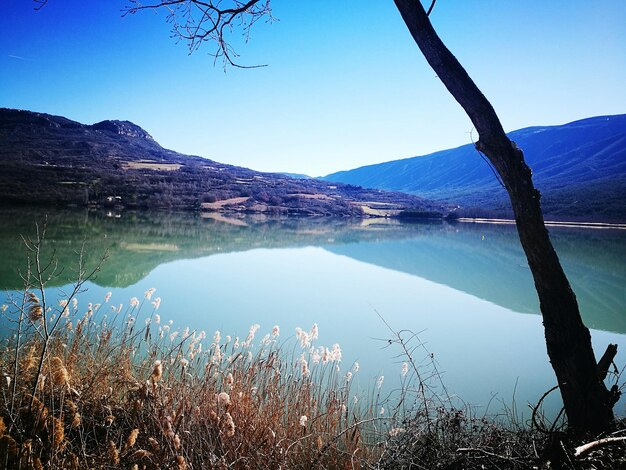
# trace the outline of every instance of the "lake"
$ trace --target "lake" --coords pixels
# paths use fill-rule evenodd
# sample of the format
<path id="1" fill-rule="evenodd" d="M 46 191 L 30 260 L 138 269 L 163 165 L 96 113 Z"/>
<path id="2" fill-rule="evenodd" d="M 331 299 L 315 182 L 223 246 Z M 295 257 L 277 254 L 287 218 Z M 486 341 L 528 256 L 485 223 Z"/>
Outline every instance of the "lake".
<path id="1" fill-rule="evenodd" d="M 384 322 L 395 329 L 416 332 L 424 346 L 415 352 L 417 361 L 431 353 L 448 391 L 480 410 L 499 411 L 503 404 L 527 410 L 526 404 L 536 402 L 555 382 L 547 357 L 538 303 L 527 265 L 513 225 L 438 222 L 409 224 L 386 220 L 228 218 L 220 215 L 202 217 L 195 214 L 118 214 L 101 212 L 6 209 L 0 210 L 0 249 L 3 262 L 0 268 L 0 305 L 22 287 L 18 271 L 26 267 L 26 256 L 21 237 L 35 234 L 35 222 L 47 217 L 48 254 L 54 252 L 64 270 L 50 284 L 51 293 L 67 290 L 74 277 L 78 250 L 84 243 L 87 266 L 94 266 L 106 249 L 109 255 L 100 272 L 79 298 L 79 305 L 102 302 L 109 291 L 112 305 L 126 304 L 152 287 L 161 299 L 159 313 L 163 321 L 173 320 L 173 326 L 245 337 L 251 324 L 261 324 L 260 334 L 269 333 L 275 324 L 281 327 L 281 339 L 293 342 L 296 326 L 308 330 L 314 324 L 319 325 L 318 345 L 340 344 L 343 354 L 342 369 L 349 370 L 355 360 L 361 364 L 359 386 L 365 391 L 383 374 L 388 392 L 400 384 L 401 350 L 385 341 L 393 335 Z M 552 239 L 578 298 L 585 323 L 592 329 L 593 344 L 599 356 L 610 342 L 619 344 L 617 364 L 625 364 L 626 344 L 626 230 L 550 228 Z M 546 404 L 549 412 L 559 408 L 556 396 Z M 625 414 L 623 399 L 616 407 L 617 414 Z"/>

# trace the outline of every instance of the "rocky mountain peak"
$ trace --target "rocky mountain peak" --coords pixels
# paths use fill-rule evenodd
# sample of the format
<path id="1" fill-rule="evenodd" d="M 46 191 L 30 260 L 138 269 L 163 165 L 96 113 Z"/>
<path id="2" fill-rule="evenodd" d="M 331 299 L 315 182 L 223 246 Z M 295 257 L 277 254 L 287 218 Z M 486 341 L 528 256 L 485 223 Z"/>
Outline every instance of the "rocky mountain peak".
<path id="1" fill-rule="evenodd" d="M 92 129 L 116 133 L 116 134 L 134 138 L 143 138 L 149 140 L 154 140 L 152 136 L 143 129 L 130 121 L 110 120 L 105 120 L 91 126 Z"/>

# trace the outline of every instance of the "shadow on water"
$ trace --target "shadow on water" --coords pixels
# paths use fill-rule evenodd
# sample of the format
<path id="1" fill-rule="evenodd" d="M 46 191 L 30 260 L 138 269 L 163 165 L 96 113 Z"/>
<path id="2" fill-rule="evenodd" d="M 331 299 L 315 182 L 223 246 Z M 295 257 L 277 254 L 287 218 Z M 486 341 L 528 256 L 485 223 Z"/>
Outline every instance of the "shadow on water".
<path id="1" fill-rule="evenodd" d="M 137 213 L 116 217 L 112 214 L 78 211 L 50 211 L 19 209 L 2 209 L 0 215 L 0 290 L 19 290 L 22 284 L 18 271 L 26 265 L 26 257 L 21 236 L 35 236 L 35 222 L 47 217 L 47 243 L 65 269 L 54 282 L 58 285 L 71 283 L 76 275 L 69 267 L 76 266 L 77 253 L 84 243 L 87 265 L 95 265 L 106 248 L 110 255 L 95 280 L 96 284 L 106 287 L 127 287 L 140 281 L 159 265 L 173 261 L 262 248 L 288 248 L 316 246 L 338 255 L 423 278 L 472 295 L 517 312 L 539 314 L 538 303 L 530 274 L 514 226 L 458 223 L 401 224 L 390 221 L 327 219 L 271 219 L 261 218 L 229 219 L 218 215 L 204 218 L 194 214 Z M 565 228 L 551 229 L 553 241 L 576 293 L 587 325 L 596 329 L 626 333 L 626 289 L 626 233 L 621 231 Z"/>

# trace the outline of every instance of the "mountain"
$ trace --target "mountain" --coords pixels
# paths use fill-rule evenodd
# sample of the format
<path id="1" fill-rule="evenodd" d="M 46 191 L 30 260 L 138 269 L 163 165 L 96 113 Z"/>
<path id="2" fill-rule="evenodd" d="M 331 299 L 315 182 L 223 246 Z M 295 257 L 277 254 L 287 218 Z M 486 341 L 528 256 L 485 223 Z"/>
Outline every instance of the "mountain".
<path id="1" fill-rule="evenodd" d="M 376 215 L 394 216 L 407 210 L 411 213 L 428 214 L 446 212 L 443 206 L 412 195 L 371 190 L 313 179 L 297 179 L 279 174 L 263 173 L 194 156 L 185 155 L 163 148 L 143 129 L 132 122 L 114 120 L 85 125 L 60 116 L 10 109 L 0 109 L 0 204 L 31 204 L 61 206 L 107 207 L 113 209 L 158 209 L 281 214 L 361 216 Z"/>
<path id="2" fill-rule="evenodd" d="M 524 152 L 527 163 L 532 167 L 535 184 L 542 193 L 542 205 L 547 218 L 554 219 L 612 221 L 626 221 L 626 115 L 594 117 L 559 126 L 530 127 L 512 132 L 508 135 Z M 386 190 L 401 191 L 440 201 L 447 201 L 461 206 L 460 214 L 495 215 L 510 215 L 510 205 L 504 188 L 499 184 L 487 162 L 475 149 L 473 145 L 468 145 L 427 155 L 382 163 L 331 174 L 322 179 Z"/>

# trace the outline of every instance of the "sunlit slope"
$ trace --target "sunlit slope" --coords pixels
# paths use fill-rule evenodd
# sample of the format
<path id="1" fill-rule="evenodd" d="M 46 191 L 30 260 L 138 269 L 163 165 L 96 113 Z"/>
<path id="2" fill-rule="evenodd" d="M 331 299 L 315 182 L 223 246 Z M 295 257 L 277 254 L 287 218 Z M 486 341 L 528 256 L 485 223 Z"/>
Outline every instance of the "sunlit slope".
<path id="1" fill-rule="evenodd" d="M 195 156 L 185 155 L 163 148 L 142 128 L 128 121 L 103 121 L 89 126 L 63 117 L 34 112 L 0 108 L 0 205 L 28 204 L 61 207 L 105 207 L 119 209 L 158 209 L 316 216 L 367 216 L 379 209 L 396 215 L 404 210 L 445 213 L 445 208 L 414 195 L 384 192 L 314 179 L 298 179 L 275 173 L 264 173 Z"/>

